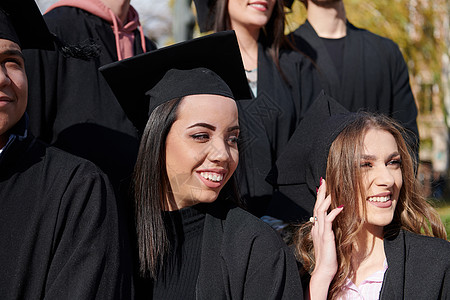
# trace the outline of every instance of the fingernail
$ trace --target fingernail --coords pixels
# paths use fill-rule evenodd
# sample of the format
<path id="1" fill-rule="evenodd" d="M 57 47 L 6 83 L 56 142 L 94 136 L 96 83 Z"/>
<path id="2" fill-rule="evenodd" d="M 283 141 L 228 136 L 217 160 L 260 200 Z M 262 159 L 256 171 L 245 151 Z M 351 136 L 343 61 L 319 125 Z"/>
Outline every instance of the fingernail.
<path id="1" fill-rule="evenodd" d="M 344 206 L 345 205 L 341 205 L 336 208 L 343 208 Z"/>
<path id="2" fill-rule="evenodd" d="M 321 176 L 320 178 L 320 181 L 319 188 L 322 184 L 323 178 Z"/>

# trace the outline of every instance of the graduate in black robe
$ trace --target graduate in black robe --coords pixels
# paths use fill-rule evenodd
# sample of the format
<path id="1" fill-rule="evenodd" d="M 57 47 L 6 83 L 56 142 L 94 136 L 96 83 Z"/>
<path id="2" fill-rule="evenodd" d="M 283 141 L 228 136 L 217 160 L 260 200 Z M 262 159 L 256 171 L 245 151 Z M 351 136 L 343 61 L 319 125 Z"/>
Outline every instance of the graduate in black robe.
<path id="1" fill-rule="evenodd" d="M 317 100 L 305 118 L 308 122 L 298 127 L 290 141 L 286 152 L 282 154 L 277 162 L 277 181 L 281 191 L 289 189 L 291 198 L 296 200 L 299 205 L 310 205 L 309 211 L 311 218 L 296 228 L 297 237 L 294 241 L 303 270 L 304 290 L 308 286 L 307 281 L 311 279 L 309 286 L 311 298 L 315 292 L 322 292 L 330 298 L 348 298 L 358 293 L 374 295 L 378 299 L 447 299 L 450 295 L 450 246 L 444 226 L 438 214 L 420 194 L 421 185 L 415 177 L 412 159 L 402 135 L 402 127 L 386 116 L 369 113 L 350 113 L 333 99 L 324 95 Z M 385 276 L 373 276 L 381 273 Z"/>
<path id="2" fill-rule="evenodd" d="M 99 0 L 58 2 L 43 16 L 50 30 L 67 44 L 83 47 L 96 47 L 91 56 L 84 59 L 80 58 L 67 57 L 59 51 L 29 50 L 24 52 L 30 88 L 29 95 L 30 100 L 27 109 L 30 118 L 31 132 L 37 137 L 66 151 L 94 162 L 107 174 L 115 187 L 119 185 L 121 179 L 129 175 L 132 171 L 139 143 L 137 132 L 126 116 L 108 85 L 98 71 L 99 67 L 126 57 L 126 53 L 117 50 L 117 43 L 122 42 L 112 29 L 113 21 L 104 19 L 104 15 L 109 16 L 106 5 Z M 136 11 L 130 6 L 127 16 L 129 20 L 128 25 L 120 26 L 121 20 L 117 19 L 119 35 L 127 33 L 124 28 L 133 22 L 135 28 L 131 33 L 134 38 L 131 54 L 139 54 L 144 52 L 144 45 L 147 51 L 155 49 L 155 45 L 143 36 Z"/>
<path id="3" fill-rule="evenodd" d="M 284 4 L 288 6 L 293 3 L 274 1 L 270 16 L 266 16 L 265 22 L 256 22 L 256 18 L 264 20 L 264 15 L 271 11 L 267 4 L 265 13 L 241 3 L 221 0 L 195 0 L 200 31 L 207 31 L 236 30 L 249 84 L 252 89 L 252 98 L 246 101 L 238 101 L 239 116 L 242 129 L 242 146 L 240 150 L 240 163 L 237 173 L 240 192 L 246 203 L 247 210 L 259 217 L 272 213 L 267 209 L 273 193 L 273 187 L 264 179 L 271 169 L 307 110 L 322 88 L 318 73 L 312 61 L 299 52 L 294 50 L 284 37 Z M 235 9 L 229 7 L 234 4 Z"/>
<path id="4" fill-rule="evenodd" d="M 241 195 L 245 200 L 249 211 L 259 217 L 272 213 L 267 208 L 273 193 L 273 188 L 265 179 L 279 155 L 284 149 L 296 127 L 313 101 L 320 89 L 318 80 L 314 81 L 315 70 L 312 64 L 300 54 L 293 51 L 282 51 L 280 55 L 280 65 L 287 80 L 280 73 L 272 59 L 267 48 L 260 44 L 258 51 L 258 69 L 257 96 L 245 101 L 238 101 L 239 116 L 242 129 L 242 140 L 241 161 L 237 176 Z"/>
<path id="5" fill-rule="evenodd" d="M 233 31 L 221 32 L 157 50 L 138 57 L 104 66 L 101 70 L 125 110 L 143 134 L 132 185 L 139 264 L 138 294 L 144 299 L 151 297 L 155 299 L 302 299 L 302 289 L 294 257 L 277 233 L 261 220 L 238 207 L 239 198 L 235 190 L 234 174 L 239 156 L 236 139 L 240 128 L 236 105 L 233 99 L 243 101 L 251 96 L 244 72 L 236 37 Z M 133 101 L 129 101 L 129 89 L 116 84 L 120 82 L 133 87 Z M 145 79 L 139 79 L 143 74 Z"/>
<path id="6" fill-rule="evenodd" d="M 425 236 L 402 230 L 397 234 L 384 240 L 384 247 L 387 261 L 389 265 L 389 269 L 387 270 L 380 295 L 380 299 L 448 299 L 450 296 L 450 243 L 444 240 Z"/>
<path id="7" fill-rule="evenodd" d="M 52 49 L 53 40 L 37 7 L 33 0 L 20 1 L 5 0 L 0 3 L 0 63 L 1 67 L 0 92 L 0 210 L 0 263 L 2 270 L 0 274 L 0 295 L 4 299 L 132 299 L 131 258 L 127 238 L 122 229 L 114 192 L 106 175 L 90 162 L 46 145 L 31 135 L 28 130 L 28 116 L 24 113 L 27 101 L 26 78 L 21 48 L 35 48 Z"/>
<path id="8" fill-rule="evenodd" d="M 417 154 L 418 146 L 417 109 L 410 85 L 407 65 L 398 47 L 393 41 L 352 25 L 346 18 L 343 1 L 328 1 L 318 2 L 310 0 L 303 0 L 308 10 L 308 20 L 292 33 L 289 37 L 296 47 L 310 57 L 315 63 L 322 77 L 325 91 L 351 112 L 362 110 L 386 114 L 401 123 L 408 131 L 408 143 Z M 327 34 L 318 33 L 314 28 L 324 28 L 328 24 L 334 24 L 338 23 L 342 25 L 344 33 L 342 37 L 323 37 Z M 334 27 L 334 31 L 330 29 L 329 32 L 338 32 L 335 25 L 329 25 Z M 314 17 L 310 16 L 311 11 L 314 11 Z M 320 15 L 323 11 L 328 14 Z"/>

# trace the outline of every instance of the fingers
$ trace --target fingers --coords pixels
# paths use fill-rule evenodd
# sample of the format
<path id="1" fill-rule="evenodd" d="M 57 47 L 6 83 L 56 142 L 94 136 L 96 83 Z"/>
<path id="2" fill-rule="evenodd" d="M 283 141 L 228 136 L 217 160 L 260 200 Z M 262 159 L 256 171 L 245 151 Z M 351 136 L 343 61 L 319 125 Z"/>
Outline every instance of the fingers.
<path id="1" fill-rule="evenodd" d="M 327 217 L 329 220 L 329 221 L 333 222 L 337 215 L 342 212 L 342 211 L 344 207 L 343 205 L 341 206 L 336 208 L 332 210 L 331 211 L 328 215 Z"/>
<path id="2" fill-rule="evenodd" d="M 317 195 L 316 202 L 314 208 L 314 216 L 320 217 L 319 216 L 323 217 L 325 215 L 331 203 L 331 198 L 327 197 L 325 197 L 326 195 L 326 183 L 324 179 L 321 179 L 321 184 L 319 187 Z"/>
<path id="3" fill-rule="evenodd" d="M 312 225 L 319 225 L 313 227 L 319 227 L 319 233 L 324 231 L 322 230 L 331 228 L 332 223 L 335 219 L 338 214 L 343 210 L 343 206 L 341 206 L 332 210 L 328 213 L 331 203 L 331 195 L 326 196 L 326 183 L 324 179 L 321 179 L 321 184 L 318 190 L 316 202 L 314 208 L 314 217 L 309 220 L 314 224 Z"/>

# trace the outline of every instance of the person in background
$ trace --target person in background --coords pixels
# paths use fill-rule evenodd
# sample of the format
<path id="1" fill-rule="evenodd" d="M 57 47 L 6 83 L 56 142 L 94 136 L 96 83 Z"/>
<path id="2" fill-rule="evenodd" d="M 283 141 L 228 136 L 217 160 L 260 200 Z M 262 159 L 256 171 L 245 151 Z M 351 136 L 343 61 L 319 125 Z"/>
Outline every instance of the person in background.
<path id="1" fill-rule="evenodd" d="M 291 166 L 297 170 L 285 172 L 282 177 L 296 176 L 299 184 L 304 187 L 298 194 L 299 201 L 315 202 L 312 217 L 300 227 L 294 242 L 303 271 L 307 299 L 343 299 L 354 298 L 375 299 L 442 299 L 450 296 L 450 247 L 444 227 L 436 211 L 421 195 L 421 188 L 414 172 L 414 159 L 403 137 L 403 128 L 392 119 L 384 115 L 365 112 L 349 113 L 333 99 L 324 97 L 313 106 L 305 119 L 310 118 L 321 127 L 312 133 L 305 125 L 293 134 L 288 150 L 301 162 Z M 278 160 L 280 171 L 287 162 Z M 426 279 L 419 279 L 416 274 L 428 274 Z M 308 147 L 298 147 L 312 140 Z"/>
<path id="2" fill-rule="evenodd" d="M 58 36 L 60 40 L 69 45 L 76 45 L 81 49 L 90 47 L 91 51 L 83 56 L 68 57 L 60 51 L 30 50 L 24 52 L 30 87 L 27 111 L 30 117 L 31 132 L 37 137 L 66 151 L 94 162 L 108 175 L 117 191 L 121 180 L 132 172 L 139 143 L 138 134 L 115 99 L 114 94 L 98 71 L 100 66 L 155 49 L 155 45 L 145 37 L 136 11 L 130 4 L 130 0 L 61 0 L 52 5 L 44 15 L 50 31 Z"/>
<path id="3" fill-rule="evenodd" d="M 117 62 L 100 68 L 129 116 L 143 133 L 132 184 L 140 277 L 138 288 L 138 295 L 144 299 L 302 299 L 303 295 L 297 266 L 293 255 L 275 231 L 259 219 L 238 207 L 239 202 L 234 175 L 239 159 L 238 143 L 240 131 L 237 106 L 234 100 L 248 99 L 250 95 L 235 33 L 229 30 L 167 47 L 124 61 Z"/>
<path id="4" fill-rule="evenodd" d="M 314 66 L 310 60 L 292 48 L 284 33 L 285 23 L 284 2 L 280 0 L 259 1 L 221 0 L 195 0 L 198 15 L 198 21 L 201 31 L 213 30 L 217 32 L 232 29 L 236 32 L 249 86 L 252 91 L 252 99 L 238 102 L 239 115 L 242 132 L 243 146 L 240 151 L 241 161 L 237 174 L 240 191 L 249 211 L 259 217 L 264 216 L 265 220 L 272 222 L 271 217 L 282 218 L 285 211 L 291 211 L 292 201 L 284 202 L 280 200 L 269 208 L 273 193 L 273 187 L 265 179 L 271 168 L 305 113 L 321 89 L 319 78 Z"/>
<path id="5" fill-rule="evenodd" d="M 369 31 L 355 27 L 347 19 L 343 0 L 301 0 L 307 9 L 307 21 L 293 32 L 289 37 L 296 47 L 310 57 L 315 63 L 322 77 L 324 87 L 327 93 L 350 111 L 354 112 L 362 110 L 384 114 L 394 119 L 406 128 L 406 134 L 405 139 L 415 154 L 417 160 L 419 148 L 419 136 L 416 119 L 417 115 L 417 108 L 410 86 L 407 65 L 397 45 L 391 40 L 374 34 Z"/>
<path id="6" fill-rule="evenodd" d="M 0 219 L 1 225 L 0 230 L 0 264 L 2 268 L 0 275 L 0 296 L 5 299 L 132 299 L 132 287 L 131 254 L 127 245 L 128 240 L 116 204 L 115 194 L 106 175 L 90 162 L 48 146 L 34 137 L 29 131 L 28 117 L 26 113 L 28 85 L 22 49 L 54 49 L 55 36 L 50 33 L 34 0 L 2 0 L 0 4 Z"/>

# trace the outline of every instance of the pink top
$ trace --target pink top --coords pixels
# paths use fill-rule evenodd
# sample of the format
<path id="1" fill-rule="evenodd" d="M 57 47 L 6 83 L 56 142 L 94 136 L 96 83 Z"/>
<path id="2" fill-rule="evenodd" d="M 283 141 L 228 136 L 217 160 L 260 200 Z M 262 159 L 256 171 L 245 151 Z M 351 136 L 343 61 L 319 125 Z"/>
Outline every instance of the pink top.
<path id="1" fill-rule="evenodd" d="M 366 300 L 379 299 L 381 289 L 385 272 L 388 267 L 386 259 L 385 261 L 383 270 L 378 271 L 371 275 L 362 282 L 358 288 L 350 279 L 347 279 L 346 284 L 342 287 L 343 291 L 339 298 L 340 299 L 350 300 L 357 299 L 362 299 Z"/>

